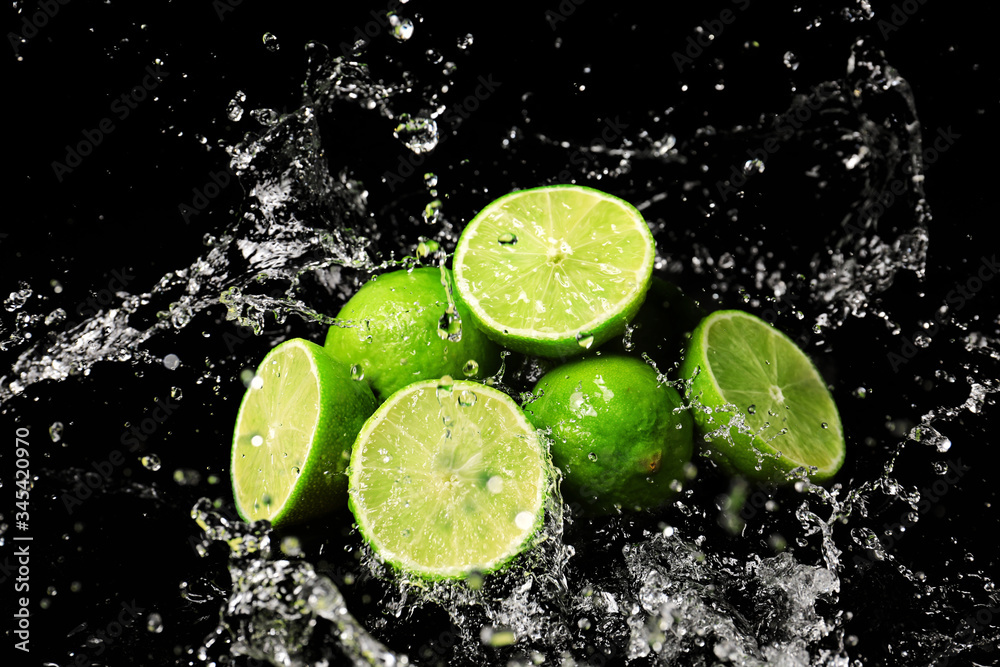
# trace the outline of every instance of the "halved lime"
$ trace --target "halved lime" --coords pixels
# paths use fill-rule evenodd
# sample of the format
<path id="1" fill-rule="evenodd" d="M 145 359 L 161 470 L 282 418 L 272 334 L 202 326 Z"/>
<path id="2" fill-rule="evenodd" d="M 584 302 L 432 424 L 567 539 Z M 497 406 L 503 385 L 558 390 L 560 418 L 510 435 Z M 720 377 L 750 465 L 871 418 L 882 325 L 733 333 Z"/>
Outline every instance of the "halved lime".
<path id="1" fill-rule="evenodd" d="M 651 232 L 637 209 L 623 200 L 592 188 L 569 185 L 555 185 L 513 192 L 493 201 L 476 215 L 461 234 L 453 260 L 457 289 L 479 327 L 498 343 L 522 353 L 553 357 L 580 354 L 623 332 L 627 322 L 637 313 L 650 284 L 656 248 Z"/>
<path id="2" fill-rule="evenodd" d="M 712 313 L 695 328 L 681 368 L 681 377 L 692 378 L 688 396 L 702 406 L 691 411 L 711 455 L 728 470 L 753 479 L 775 482 L 789 481 L 789 471 L 803 467 L 814 481 L 823 481 L 833 477 L 843 464 L 846 449 L 842 425 L 836 405 L 824 381 L 807 355 L 786 335 L 759 318 L 741 311 L 725 310 Z"/>
<path id="3" fill-rule="evenodd" d="M 542 523 L 550 478 L 546 455 L 534 430 L 516 403 L 508 395 L 479 383 L 443 379 L 413 383 L 389 397 L 365 424 L 354 445 L 349 472 L 349 503 L 362 535 L 383 560 L 399 570 L 428 579 L 463 578 L 474 572 L 486 573 L 498 569 L 524 550 Z"/>
<path id="4" fill-rule="evenodd" d="M 275 526 L 307 520 L 343 507 L 346 499 L 347 479 L 345 473 L 354 439 L 377 405 L 368 383 L 352 379 L 349 367 L 330 358 L 320 346 L 302 339 L 290 339 L 278 345 L 264 357 L 242 400 L 236 422 L 231 455 L 231 476 L 237 512 L 247 521 L 267 519 Z"/>

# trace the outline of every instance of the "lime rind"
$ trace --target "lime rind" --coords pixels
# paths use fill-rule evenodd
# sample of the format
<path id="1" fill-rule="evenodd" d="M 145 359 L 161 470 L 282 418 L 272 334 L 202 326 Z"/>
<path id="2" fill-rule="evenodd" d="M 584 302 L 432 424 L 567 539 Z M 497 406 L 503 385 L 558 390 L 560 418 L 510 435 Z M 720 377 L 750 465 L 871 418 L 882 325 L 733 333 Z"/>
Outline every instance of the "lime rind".
<path id="1" fill-rule="evenodd" d="M 557 185 L 512 192 L 488 204 L 465 228 L 455 251 L 454 266 L 457 289 L 479 327 L 494 341 L 517 351 L 544 356 L 569 356 L 580 354 L 623 332 L 625 324 L 636 315 L 650 286 L 656 246 L 649 229 L 638 210 L 624 200 L 585 186 Z M 551 212 L 559 207 L 571 212 L 581 199 L 590 200 L 574 219 L 569 214 L 555 222 Z M 593 227 L 589 239 L 579 240 L 584 219 Z M 633 223 L 624 230 L 617 229 L 621 219 Z M 559 319 L 552 320 L 551 311 L 557 311 Z M 481 237 L 489 239 L 486 243 L 474 243 Z"/>
<path id="2" fill-rule="evenodd" d="M 844 434 L 838 410 L 821 376 L 810 359 L 787 335 L 756 317 L 742 311 L 731 310 L 712 313 L 694 331 L 681 371 L 689 380 L 688 396 L 695 399 L 692 412 L 711 456 L 728 471 L 763 481 L 780 482 L 798 479 L 802 470 L 813 481 L 825 481 L 833 477 L 845 460 Z M 740 326 L 740 337 L 727 333 L 714 347 L 710 341 L 716 327 L 727 324 Z M 729 380 L 725 389 L 719 382 L 719 375 Z M 733 380 L 741 376 L 751 379 L 738 384 Z M 761 389 L 748 388 L 757 380 Z M 725 344 L 728 349 L 719 352 L 719 343 Z M 733 340 L 738 342 L 739 351 L 734 350 Z"/>
<path id="3" fill-rule="evenodd" d="M 375 555 L 398 572 L 430 581 L 464 579 L 474 572 L 485 574 L 499 570 L 531 546 L 544 523 L 546 502 L 551 492 L 551 469 L 542 442 L 515 402 L 504 393 L 476 382 L 427 380 L 414 383 L 390 396 L 365 424 L 354 445 L 349 470 L 349 504 L 362 537 Z"/>

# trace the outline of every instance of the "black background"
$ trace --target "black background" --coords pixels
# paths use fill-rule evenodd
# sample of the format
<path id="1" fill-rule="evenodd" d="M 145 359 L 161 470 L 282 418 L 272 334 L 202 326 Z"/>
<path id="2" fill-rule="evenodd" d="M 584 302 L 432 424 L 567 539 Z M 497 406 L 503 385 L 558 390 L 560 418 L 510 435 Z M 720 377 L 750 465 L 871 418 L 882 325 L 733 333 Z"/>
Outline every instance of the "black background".
<path id="1" fill-rule="evenodd" d="M 499 144 L 526 109 L 534 133 L 578 143 L 598 135 L 607 118 L 632 126 L 657 126 L 647 111 L 675 107 L 669 130 L 682 139 L 699 127 L 729 128 L 787 109 L 791 84 L 842 77 L 850 44 L 860 33 L 879 46 L 912 86 L 926 141 L 946 127 L 962 138 L 927 169 L 926 193 L 932 209 L 928 271 L 924 280 L 905 274 L 882 297 L 904 332 L 910 332 L 996 251 L 994 192 L 998 85 L 991 49 L 997 10 L 941 2 L 873 3 L 877 18 L 860 25 L 839 19 L 841 4 L 794 10 L 791 3 L 707 3 L 635 8 L 612 2 L 447 7 L 413 0 L 399 10 L 423 18 L 405 45 L 380 34 L 365 54 L 376 77 L 396 80 L 404 68 L 426 77 L 431 67 L 419 53 L 438 47 L 459 65 L 453 88 L 470 92 L 481 75 L 503 84 L 468 121 L 476 127 L 435 150 L 426 167 L 449 174 L 447 210 L 458 222 L 469 219 L 483 203 L 509 189 L 551 180 L 567 165 L 559 148 L 532 144 L 515 159 L 497 159 Z M 314 3 L 108 3 L 76 0 L 60 5 L 26 42 L 6 47 L 8 162 L 0 242 L 0 296 L 26 282 L 34 291 L 30 312 L 71 311 L 107 286 L 115 271 L 130 276 L 127 292 L 148 292 L 166 272 L 187 266 L 203 251 L 202 237 L 230 226 L 245 196 L 239 184 L 226 186 L 206 210 L 185 219 L 182 209 L 229 161 L 221 145 L 235 143 L 253 123 L 228 121 L 225 106 L 239 89 L 247 94 L 246 108 L 296 109 L 300 103 L 307 41 L 318 40 L 337 52 L 388 6 L 373 2 L 333 8 Z M 197 532 L 186 511 L 200 495 L 226 497 L 227 436 L 241 391 L 233 379 L 269 347 L 266 339 L 248 341 L 233 358 L 218 336 L 203 339 L 201 332 L 233 331 L 221 306 L 199 316 L 189 330 L 153 339 L 147 348 L 155 358 L 174 352 L 186 363 L 173 372 L 157 364 L 98 363 L 87 377 L 39 385 L 3 407 L 3 429 L 30 426 L 36 475 L 33 553 L 44 553 L 32 571 L 32 600 L 51 585 L 50 606 L 36 615 L 32 659 L 14 664 L 69 663 L 68 652 L 117 617 L 124 601 L 145 609 L 137 625 L 94 659 L 136 664 L 185 664 L 217 621 L 218 589 L 229 591 L 224 563 L 196 558 L 187 538 Z M 851 321 L 830 337 L 838 402 L 860 429 L 889 440 L 888 418 L 918 419 L 928 405 L 959 405 L 969 391 L 947 339 L 962 333 L 949 329 L 899 375 L 889 375 L 885 324 L 870 318 Z M 990 561 L 976 563 L 996 575 L 995 542 L 1000 523 L 988 468 L 996 408 L 988 404 L 983 415 L 966 415 L 952 424 L 953 453 L 972 467 L 970 478 L 941 502 L 938 515 L 897 546 L 899 559 L 963 591 L 952 575 L 970 552 Z M 679 216 L 679 230 L 665 235 L 679 244 L 695 237 L 714 249 L 766 233 L 772 248 L 788 250 L 791 263 L 807 261 L 843 213 L 822 212 L 791 179 L 782 189 L 782 163 L 775 161 L 736 224 L 702 216 L 696 196 L 660 211 Z M 323 136 L 333 172 L 347 164 L 369 190 L 372 212 L 403 224 L 420 215 L 423 187 L 417 176 L 395 191 L 379 181 L 389 156 L 405 153 L 382 118 L 345 110 Z M 124 421 L 141 419 L 173 385 L 185 388 L 177 415 L 156 438 L 164 469 L 156 474 L 135 464 L 147 447 L 128 453 L 129 481 L 88 503 L 83 517 L 66 514 L 58 494 L 72 483 L 72 468 L 89 469 L 121 445 Z M 848 628 L 863 639 L 858 651 L 873 664 L 906 664 L 892 638 L 907 626 L 928 622 L 907 587 L 870 592 L 863 578 L 840 603 L 866 620 Z M 681 73 L 672 59 L 700 25 L 729 8 L 739 17 Z M 650 183 L 666 186 L 689 173 L 680 167 L 642 166 L 616 184 L 617 195 L 643 199 Z M 72 172 L 58 177 L 52 166 L 106 118 L 116 126 Z M 166 77 L 123 119 L 113 101 L 140 83 L 157 58 Z M 962 315 L 966 321 L 997 321 L 996 285 L 988 282 Z M 167 481 L 177 467 L 222 476 L 219 487 L 177 485 Z M 5 12 L 6 33 L 22 33 L 41 5 L 30 1 Z M 885 464 L 883 449 L 854 456 L 843 474 L 868 480 L 864 466 Z M 923 458 L 903 457 L 899 465 L 914 485 L 932 481 Z M 50 442 L 45 431 L 54 420 L 66 424 L 66 448 Z M 10 453 L 4 444 L 1 494 L 12 496 Z M 850 394 L 857 385 L 878 385 L 883 392 L 861 404 Z M 163 634 L 145 632 L 145 615 L 155 611 L 165 618 Z M 780 62 L 785 50 L 803 55 L 801 68 L 791 71 Z M 935 370 L 950 367 L 960 378 L 955 385 L 934 380 Z M 308 325 L 291 321 L 283 333 L 315 335 Z M 888 32 L 877 21 L 905 15 L 913 13 Z M 467 51 L 453 45 L 468 32 L 476 39 Z M 270 52 L 261 37 L 270 31 L 281 47 Z M 5 338 L 12 327 L 12 313 L 2 312 Z M 1 656 L 13 643 L 7 620 Z M 802 27 L 817 16 L 824 20 L 817 30 Z M 202 365 L 223 360 L 206 378 Z M 58 295 L 48 285 L 54 278 L 64 287 Z M 182 581 L 194 592 L 181 599 Z M 1 375 L 14 360 L 5 354 Z M 713 177 L 725 178 L 728 161 Z"/>

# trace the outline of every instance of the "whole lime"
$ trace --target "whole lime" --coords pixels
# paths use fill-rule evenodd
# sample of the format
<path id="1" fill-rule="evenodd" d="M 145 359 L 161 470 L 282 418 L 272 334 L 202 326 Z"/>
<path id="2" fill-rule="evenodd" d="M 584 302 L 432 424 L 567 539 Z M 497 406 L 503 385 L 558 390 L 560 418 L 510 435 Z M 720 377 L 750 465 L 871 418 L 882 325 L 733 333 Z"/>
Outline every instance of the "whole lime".
<path id="1" fill-rule="evenodd" d="M 335 359 L 352 367 L 355 376 L 362 375 L 382 401 L 397 390 L 413 382 L 449 375 L 456 378 L 480 379 L 495 372 L 500 363 L 500 349 L 475 327 L 465 305 L 451 288 L 451 272 L 444 268 L 426 268 L 402 270 L 377 276 L 361 287 L 336 315 L 340 323 L 330 327 L 325 343 L 326 350 Z M 449 303 L 448 291 L 454 295 Z"/>
<path id="2" fill-rule="evenodd" d="M 681 488 L 685 464 L 690 461 L 693 447 L 693 424 L 678 392 L 670 386 L 661 383 L 657 373 L 643 361 L 622 355 L 603 355 L 570 362 L 551 371 L 540 379 L 534 389 L 534 399 L 524 407 L 527 418 L 542 432 L 548 432 L 553 461 L 563 473 L 562 490 L 565 498 L 574 503 L 586 514 L 605 514 L 621 509 L 640 510 L 658 507 L 672 499 Z"/>

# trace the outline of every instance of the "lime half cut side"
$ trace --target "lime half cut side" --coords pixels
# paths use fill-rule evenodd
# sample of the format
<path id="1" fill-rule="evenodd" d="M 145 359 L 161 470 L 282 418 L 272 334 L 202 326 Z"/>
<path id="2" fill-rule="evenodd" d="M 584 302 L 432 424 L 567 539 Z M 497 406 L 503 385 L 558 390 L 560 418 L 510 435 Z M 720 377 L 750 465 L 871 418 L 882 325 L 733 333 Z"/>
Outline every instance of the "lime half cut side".
<path id="1" fill-rule="evenodd" d="M 486 573 L 499 569 L 527 547 L 543 522 L 545 501 L 549 493 L 550 468 L 536 433 L 512 398 L 495 389 L 469 381 L 447 379 L 416 382 L 390 396 L 365 424 L 353 448 L 349 473 L 349 502 L 361 534 L 380 558 L 401 572 L 427 579 L 460 579 L 474 572 Z"/>
<path id="2" fill-rule="evenodd" d="M 453 258 L 457 290 L 481 329 L 500 344 L 523 353 L 553 357 L 580 354 L 621 333 L 641 305 L 650 284 L 655 256 L 655 244 L 649 228 L 637 209 L 626 201 L 594 189 L 581 186 L 557 185 L 512 192 L 490 203 L 472 219 L 461 235 Z"/>
<path id="3" fill-rule="evenodd" d="M 237 417 L 231 453 L 231 476 L 237 511 L 247 521 L 266 519 L 276 526 L 303 521 L 334 511 L 345 506 L 347 485 L 346 470 L 353 441 L 377 404 L 368 384 L 352 379 L 349 367 L 334 360 L 318 345 L 302 339 L 291 339 L 278 345 L 265 356 L 244 396 Z"/>
<path id="4" fill-rule="evenodd" d="M 710 454 L 728 470 L 760 481 L 783 482 L 790 480 L 788 473 L 797 468 L 804 468 L 813 481 L 824 481 L 833 477 L 843 464 L 846 450 L 843 429 L 836 405 L 824 381 L 808 356 L 787 336 L 761 319 L 742 311 L 726 310 L 710 314 L 695 328 L 681 369 L 682 377 L 691 378 L 689 397 L 702 405 L 692 411 Z"/>

